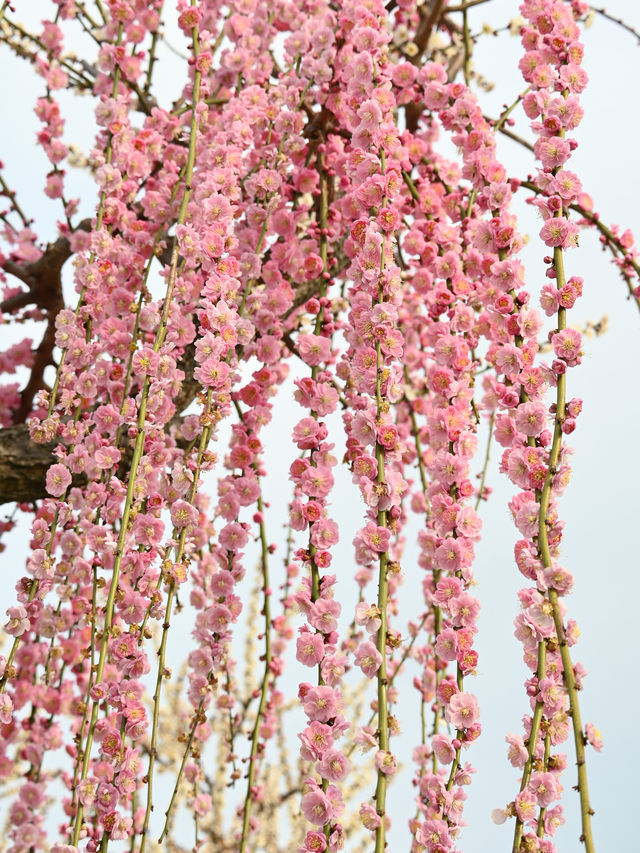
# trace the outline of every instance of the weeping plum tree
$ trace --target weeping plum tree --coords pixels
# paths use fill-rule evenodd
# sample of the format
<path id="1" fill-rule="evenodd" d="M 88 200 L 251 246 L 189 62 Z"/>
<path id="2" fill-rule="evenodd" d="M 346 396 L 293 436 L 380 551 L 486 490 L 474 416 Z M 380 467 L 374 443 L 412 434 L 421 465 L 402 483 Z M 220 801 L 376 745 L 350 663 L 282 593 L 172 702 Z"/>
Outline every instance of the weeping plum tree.
<path id="1" fill-rule="evenodd" d="M 583 340 L 570 315 L 588 282 L 571 272 L 580 229 L 596 231 L 633 302 L 640 296 L 638 257 L 630 232 L 603 223 L 571 165 L 583 115 L 583 26 L 594 13 L 583 0 L 529 0 L 513 5 L 510 28 L 521 44 L 512 104 L 492 120 L 482 110 L 486 82 L 472 63 L 477 40 L 469 16 L 487 0 L 300 0 L 92 0 L 51 0 L 48 19 L 31 29 L 6 0 L 0 10 L 2 45 L 39 79 L 37 144 L 49 163 L 39 185 L 60 206 L 57 234 L 37 234 L 18 194 L 2 175 L 2 322 L 8 327 L 2 369 L 23 378 L 0 388 L 0 498 L 12 507 L 3 532 L 22 522 L 29 545 L 22 577 L 8 604 L 0 669 L 1 763 L 9 853 L 126 850 L 288 851 L 393 850 L 388 787 L 403 786 L 413 804 L 410 850 L 434 853 L 464 849 L 464 802 L 473 795 L 473 751 L 482 723 L 474 686 L 479 599 L 473 572 L 489 449 L 477 441 L 482 422 L 501 455 L 500 471 L 511 483 L 515 571 L 524 577 L 515 625 L 529 673 L 522 695 L 524 729 L 508 738 L 508 759 L 520 775 L 507 807 L 493 814 L 504 827 L 504 850 L 551 852 L 562 817 L 561 792 L 576 786 L 567 808 L 579 810 L 585 850 L 594 851 L 585 754 L 602 740 L 579 706 L 584 670 L 573 655 L 578 631 L 564 600 L 575 580 L 561 557 L 563 523 L 559 500 L 571 475 L 566 437 L 575 430 L 583 403 L 571 391 L 581 361 Z M 281 438 L 289 518 L 274 518 L 263 492 L 271 456 L 262 431 L 293 404 L 298 420 Z M 335 480 L 345 470 L 361 517 L 347 564 L 331 565 L 341 531 Z M 65 142 L 64 90 L 85 94 L 86 121 L 96 123 L 93 149 L 82 156 Z M 524 241 L 512 209 L 516 195 L 538 208 L 541 267 L 526 279 L 520 254 Z M 506 133 L 530 149 L 531 175 L 512 176 L 501 162 L 498 141 Z M 156 83 L 161 49 L 170 40 L 182 94 L 171 104 Z M 80 162 L 95 187 L 95 199 L 68 197 L 66 168 Z M 394 738 L 401 726 L 414 735 L 413 759 L 401 768 Z M 404 579 L 418 611 L 405 615 L 397 594 Z M 185 638 L 170 629 L 182 607 L 192 622 Z M 296 689 L 286 677 L 291 664 L 306 676 Z M 40 338 L 20 340 L 18 325 L 32 327 Z M 172 678 L 171 650 L 185 653 Z M 412 682 L 395 678 L 409 667 Z"/>

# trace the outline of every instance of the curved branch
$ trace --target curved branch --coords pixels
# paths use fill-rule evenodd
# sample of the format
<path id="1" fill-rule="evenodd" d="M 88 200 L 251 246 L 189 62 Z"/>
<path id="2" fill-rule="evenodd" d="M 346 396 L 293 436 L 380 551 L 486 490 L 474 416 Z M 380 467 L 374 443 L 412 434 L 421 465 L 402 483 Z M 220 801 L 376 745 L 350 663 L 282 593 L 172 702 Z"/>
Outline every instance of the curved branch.
<path id="1" fill-rule="evenodd" d="M 637 38 L 639 45 L 640 43 L 640 32 L 631 25 L 627 23 L 622 19 L 608 12 L 604 7 L 602 8 L 591 6 L 591 11 L 601 16 L 607 20 L 619 26 Z"/>

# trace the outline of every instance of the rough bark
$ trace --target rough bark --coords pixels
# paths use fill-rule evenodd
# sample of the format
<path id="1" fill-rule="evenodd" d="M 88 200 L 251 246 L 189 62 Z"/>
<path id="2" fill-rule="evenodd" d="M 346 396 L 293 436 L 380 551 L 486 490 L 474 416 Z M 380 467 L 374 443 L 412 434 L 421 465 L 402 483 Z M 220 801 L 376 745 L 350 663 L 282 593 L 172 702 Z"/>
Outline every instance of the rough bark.
<path id="1" fill-rule="evenodd" d="M 0 504 L 17 501 L 29 503 L 47 496 L 45 481 L 47 469 L 55 460 L 53 453 L 55 443 L 40 445 L 31 441 L 27 425 L 19 424 L 0 430 Z M 74 484 L 80 485 L 84 481 L 82 477 L 78 477 Z"/>

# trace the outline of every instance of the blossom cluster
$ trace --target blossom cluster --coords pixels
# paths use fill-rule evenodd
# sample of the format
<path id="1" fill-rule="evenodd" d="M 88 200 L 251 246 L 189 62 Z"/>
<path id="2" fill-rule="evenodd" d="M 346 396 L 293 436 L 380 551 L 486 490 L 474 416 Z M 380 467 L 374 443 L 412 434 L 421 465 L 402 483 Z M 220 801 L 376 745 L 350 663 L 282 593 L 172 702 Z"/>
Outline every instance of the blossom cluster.
<path id="1" fill-rule="evenodd" d="M 495 439 L 505 448 L 500 467 L 519 490 L 509 503 L 521 539 L 514 548 L 519 571 L 534 585 L 519 591 L 521 611 L 515 621 L 515 634 L 524 646 L 524 660 L 533 673 L 526 684 L 533 714 L 525 719 L 525 737 L 508 735 L 510 763 L 522 770 L 520 791 L 505 812 L 498 812 L 499 821 L 512 814 L 516 817 L 514 849 L 556 851 L 551 839 L 564 819 L 559 799 L 562 788 L 559 777 L 568 762 L 565 754 L 551 750 L 566 741 L 572 724 L 579 742 L 585 741 L 575 690 L 581 688 L 585 672 L 580 664 L 573 664 L 568 651 L 578 638 L 577 624 L 567 618 L 562 599 L 573 588 L 573 575 L 558 562 L 563 529 L 557 502 L 570 481 L 569 451 L 562 438 L 573 431 L 583 403 L 578 399 L 567 400 L 567 370 L 581 363 L 581 332 L 567 327 L 567 312 L 582 294 L 583 282 L 579 277 L 565 278 L 564 251 L 576 245 L 577 225 L 569 219 L 569 207 L 582 193 L 578 176 L 566 168 L 577 142 L 567 134 L 579 126 L 583 113 L 579 99 L 588 79 L 581 65 L 584 51 L 578 26 L 568 6 L 551 0 L 521 4 L 527 22 L 520 32 L 524 53 L 519 67 L 529 86 L 522 103 L 536 136 L 534 150 L 541 167 L 534 180 L 543 192 L 533 200 L 544 221 L 539 237 L 554 253 L 546 258 L 548 283 L 541 287 L 540 303 L 547 316 L 556 316 L 557 327 L 548 334 L 553 354 L 552 362 L 535 364 L 538 346 L 534 339 L 543 323 L 531 308 L 528 329 L 522 321 L 523 309 L 510 312 L 517 333 L 513 343 L 504 343 L 495 351 L 496 366 L 508 346 L 514 369 L 505 372 L 513 399 L 510 404 L 491 387 L 500 411 L 496 416 Z M 583 828 L 588 849 L 592 849 L 588 795 L 580 767 L 585 758 L 578 754 L 578 785 L 583 805 Z M 556 387 L 556 403 L 548 407 L 544 397 L 547 387 Z M 529 303 L 521 294 L 516 293 L 516 305 Z"/>

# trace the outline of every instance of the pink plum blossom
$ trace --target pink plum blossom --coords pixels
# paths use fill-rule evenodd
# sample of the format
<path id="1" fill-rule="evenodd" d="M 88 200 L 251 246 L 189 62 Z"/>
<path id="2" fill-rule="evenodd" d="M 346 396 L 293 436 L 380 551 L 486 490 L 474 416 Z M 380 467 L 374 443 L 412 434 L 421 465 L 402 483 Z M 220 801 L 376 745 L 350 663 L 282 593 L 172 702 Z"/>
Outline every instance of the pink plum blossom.
<path id="1" fill-rule="evenodd" d="M 445 711 L 447 719 L 452 725 L 459 729 L 464 729 L 470 727 L 477 721 L 480 712 L 476 697 L 469 693 L 461 692 L 452 696 L 450 701 Z"/>

